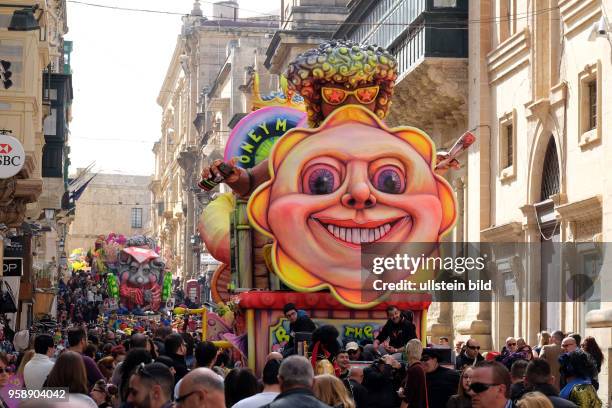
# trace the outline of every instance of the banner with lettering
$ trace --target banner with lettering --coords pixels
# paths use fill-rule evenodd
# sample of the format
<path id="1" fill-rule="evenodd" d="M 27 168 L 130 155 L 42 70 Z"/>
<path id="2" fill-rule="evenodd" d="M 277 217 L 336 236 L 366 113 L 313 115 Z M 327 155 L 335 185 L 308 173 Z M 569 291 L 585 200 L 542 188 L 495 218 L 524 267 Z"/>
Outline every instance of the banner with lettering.
<path id="1" fill-rule="evenodd" d="M 312 318 L 313 322 L 318 326 L 325 325 L 332 325 L 337 328 L 340 335 L 338 340 L 344 345 L 350 342 L 354 341 L 360 344 L 364 341 L 373 341 L 386 322 L 386 320 L 371 320 L 353 319 L 349 320 L 345 319 L 324 319 Z M 277 351 L 286 344 L 289 339 L 290 328 L 289 327 L 289 320 L 283 317 L 279 321 L 276 325 L 270 327 L 270 345 L 271 351 Z"/>

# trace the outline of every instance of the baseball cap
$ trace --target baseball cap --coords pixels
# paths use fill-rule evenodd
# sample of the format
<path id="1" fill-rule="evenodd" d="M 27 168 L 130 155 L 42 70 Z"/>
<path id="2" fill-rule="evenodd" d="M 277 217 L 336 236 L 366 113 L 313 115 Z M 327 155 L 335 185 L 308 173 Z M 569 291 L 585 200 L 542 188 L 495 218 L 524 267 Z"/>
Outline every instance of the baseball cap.
<path id="1" fill-rule="evenodd" d="M 353 350 L 357 350 L 359 349 L 359 345 L 355 342 L 350 342 L 346 344 L 345 349 L 347 351 Z"/>

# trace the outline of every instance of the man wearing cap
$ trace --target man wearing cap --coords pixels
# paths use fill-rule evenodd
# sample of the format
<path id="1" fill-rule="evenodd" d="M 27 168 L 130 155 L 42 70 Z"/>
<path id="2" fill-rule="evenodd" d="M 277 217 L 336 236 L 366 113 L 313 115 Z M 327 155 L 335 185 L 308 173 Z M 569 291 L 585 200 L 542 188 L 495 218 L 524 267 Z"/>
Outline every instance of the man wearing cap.
<path id="1" fill-rule="evenodd" d="M 460 375 L 458 371 L 443 367 L 439 363 L 440 357 L 437 350 L 432 348 L 427 348 L 422 351 L 421 359 L 426 375 L 426 380 L 428 403 L 428 407 L 445 407 L 450 397 L 456 393 L 460 379 Z"/>
<path id="2" fill-rule="evenodd" d="M 346 345 L 345 349 L 347 352 L 350 360 L 353 361 L 368 361 L 363 358 L 362 352 L 363 350 L 361 346 L 359 346 L 357 342 L 350 342 Z"/>

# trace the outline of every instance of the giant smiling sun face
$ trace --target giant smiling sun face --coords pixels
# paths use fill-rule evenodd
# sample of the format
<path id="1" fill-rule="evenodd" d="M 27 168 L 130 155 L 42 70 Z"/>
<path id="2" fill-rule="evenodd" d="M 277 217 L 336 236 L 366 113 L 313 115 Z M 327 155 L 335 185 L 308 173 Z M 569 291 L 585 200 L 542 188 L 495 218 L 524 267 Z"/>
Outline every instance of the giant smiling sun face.
<path id="1" fill-rule="evenodd" d="M 343 304 L 353 307 L 367 307 L 362 291 L 364 285 L 361 274 L 361 247 L 368 243 L 434 243 L 454 225 L 456 215 L 454 195 L 448 183 L 433 171 L 435 148 L 430 138 L 418 129 L 407 127 L 389 129 L 371 112 L 361 106 L 349 105 L 337 109 L 317 129 L 293 129 L 277 142 L 269 161 L 271 178 L 254 192 L 248 204 L 249 217 L 255 228 L 274 239 L 272 258 L 275 271 L 286 284 L 298 291 L 312 291 L 329 288 Z"/>

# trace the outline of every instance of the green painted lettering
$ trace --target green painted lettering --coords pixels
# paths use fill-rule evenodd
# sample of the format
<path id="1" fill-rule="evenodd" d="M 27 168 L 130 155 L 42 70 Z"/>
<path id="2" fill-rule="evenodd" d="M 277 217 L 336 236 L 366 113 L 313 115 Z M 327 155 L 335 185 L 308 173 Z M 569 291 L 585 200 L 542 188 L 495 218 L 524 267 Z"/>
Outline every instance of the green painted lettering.
<path id="1" fill-rule="evenodd" d="M 278 118 L 276 124 L 276 129 L 277 131 L 281 129 L 282 127 L 282 131 L 286 131 L 287 125 L 287 119 L 282 119 Z"/>
<path id="2" fill-rule="evenodd" d="M 265 134 L 268 135 L 270 134 L 267 128 L 267 126 L 265 122 L 264 122 L 259 125 L 259 126 L 263 131 L 264 129 Z"/>
<path id="3" fill-rule="evenodd" d="M 251 139 L 256 143 L 259 143 L 263 137 L 256 135 L 254 130 L 251 130 L 248 134 Z"/>
<path id="4" fill-rule="evenodd" d="M 247 152 L 252 154 L 253 152 L 254 146 L 248 143 L 244 142 L 242 142 L 241 147 L 241 149 Z"/>
<path id="5" fill-rule="evenodd" d="M 243 163 L 247 164 L 251 162 L 251 157 L 250 157 L 246 155 L 245 155 L 238 156 L 238 158 L 241 163 Z"/>

